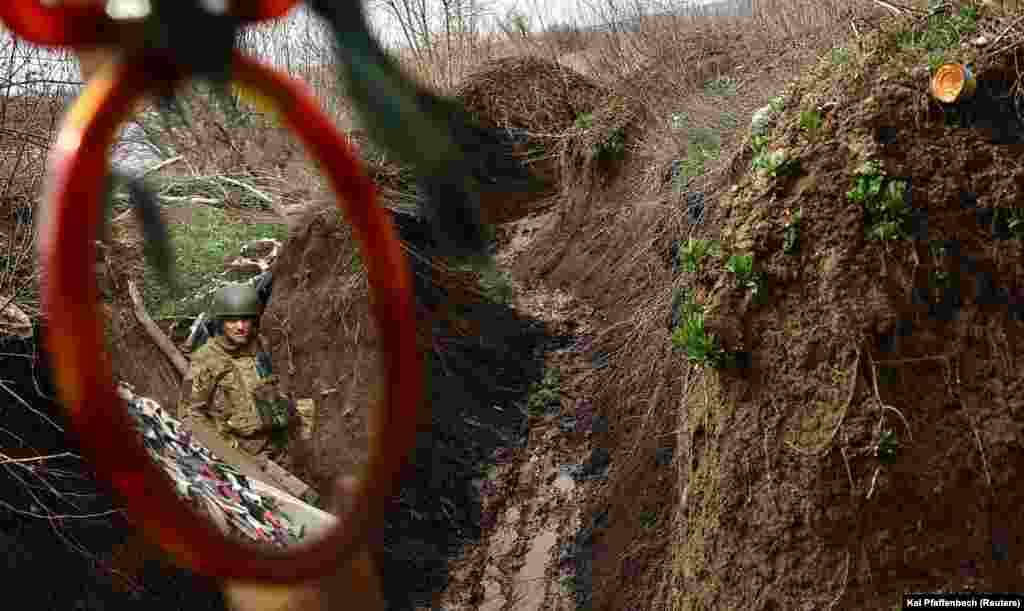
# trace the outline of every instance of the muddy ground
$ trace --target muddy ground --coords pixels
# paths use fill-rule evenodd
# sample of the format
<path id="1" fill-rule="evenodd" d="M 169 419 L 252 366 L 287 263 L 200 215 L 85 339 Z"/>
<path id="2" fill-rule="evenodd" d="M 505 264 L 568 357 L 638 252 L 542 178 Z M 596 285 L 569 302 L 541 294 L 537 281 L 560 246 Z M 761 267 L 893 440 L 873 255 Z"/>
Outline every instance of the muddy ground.
<path id="1" fill-rule="evenodd" d="M 538 285 L 526 287 L 516 282 L 513 307 L 542 321 L 556 334 L 544 356 L 544 379 L 534 385 L 524 405 L 514 406 L 526 412 L 528 427 L 522 448 L 479 482 L 485 508 L 482 524 L 484 536 L 461 554 L 452 564 L 452 578 L 439 602 L 441 608 L 454 610 L 575 609 L 578 602 L 585 606 L 588 545 L 577 543 L 581 501 L 591 486 L 604 477 L 607 462 L 591 458 L 590 438 L 605 425 L 595 414 L 586 392 L 588 378 L 595 370 L 584 357 L 583 348 L 595 325 L 592 311 L 566 293 Z M 497 256 L 504 263 L 510 263 L 518 250 L 527 247 L 536 227 L 548 214 L 511 224 L 509 247 Z"/>

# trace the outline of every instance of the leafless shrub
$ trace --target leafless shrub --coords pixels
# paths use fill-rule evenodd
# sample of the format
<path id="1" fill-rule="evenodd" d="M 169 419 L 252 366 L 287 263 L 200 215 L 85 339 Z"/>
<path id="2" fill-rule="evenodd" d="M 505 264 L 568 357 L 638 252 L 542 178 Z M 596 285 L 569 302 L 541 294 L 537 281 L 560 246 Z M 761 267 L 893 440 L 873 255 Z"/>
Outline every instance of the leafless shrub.
<path id="1" fill-rule="evenodd" d="M 423 83 L 443 93 L 450 92 L 475 65 L 494 56 L 496 39 L 483 29 L 489 12 L 480 0 L 438 0 L 434 2 L 423 0 L 380 0 L 379 5 L 383 13 L 400 32 L 399 40 L 391 46 L 408 70 Z M 526 29 L 519 28 L 521 36 L 525 36 Z"/>

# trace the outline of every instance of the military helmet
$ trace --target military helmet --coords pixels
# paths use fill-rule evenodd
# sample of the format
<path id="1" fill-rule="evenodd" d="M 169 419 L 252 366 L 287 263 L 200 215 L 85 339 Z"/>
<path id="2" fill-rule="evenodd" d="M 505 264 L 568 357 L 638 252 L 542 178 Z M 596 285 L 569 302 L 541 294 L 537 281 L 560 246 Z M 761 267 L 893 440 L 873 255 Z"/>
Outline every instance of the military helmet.
<path id="1" fill-rule="evenodd" d="M 257 289 L 253 286 L 248 284 L 229 284 L 217 290 L 213 302 L 213 314 L 217 319 L 250 317 L 257 318 L 262 314 L 262 303 L 259 297 Z"/>

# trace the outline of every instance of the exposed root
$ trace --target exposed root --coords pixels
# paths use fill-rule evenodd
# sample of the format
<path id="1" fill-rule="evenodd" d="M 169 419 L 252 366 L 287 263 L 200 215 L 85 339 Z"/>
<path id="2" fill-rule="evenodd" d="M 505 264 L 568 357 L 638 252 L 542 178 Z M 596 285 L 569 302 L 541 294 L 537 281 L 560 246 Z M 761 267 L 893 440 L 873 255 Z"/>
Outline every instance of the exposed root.
<path id="1" fill-rule="evenodd" d="M 947 362 L 950 357 L 954 355 L 950 354 L 941 354 L 939 355 L 911 358 L 883 360 L 872 360 L 874 364 L 889 365 L 894 365 L 932 361 L 942 361 Z"/>
<path id="2" fill-rule="evenodd" d="M 884 420 L 884 415 L 886 410 L 896 413 L 902 421 L 908 436 L 911 441 L 913 441 L 913 436 L 908 422 L 904 415 L 896 408 L 883 402 L 881 398 L 878 386 L 878 378 L 877 363 L 873 358 L 869 352 L 868 356 L 872 366 L 872 382 L 874 394 L 874 398 L 879 409 L 880 415 L 879 423 L 876 427 L 876 437 L 881 430 Z"/>
<path id="3" fill-rule="evenodd" d="M 870 500 L 874 492 L 878 477 L 881 471 L 881 467 L 877 467 L 874 472 L 869 488 L 869 490 L 866 496 L 866 499 Z"/>
<path id="4" fill-rule="evenodd" d="M 851 496 L 856 496 L 856 487 L 853 478 L 848 456 L 846 450 L 846 446 L 841 446 L 840 451 L 844 461 L 844 465 L 847 473 L 851 489 Z"/>
<path id="5" fill-rule="evenodd" d="M 830 611 L 836 606 L 844 594 L 848 583 L 850 565 L 852 555 L 849 550 L 847 550 L 845 564 L 844 563 L 842 582 L 839 590 L 837 594 L 827 607 Z"/>
<path id="6" fill-rule="evenodd" d="M 913 436 L 907 420 L 903 414 L 896 408 L 892 406 L 886 404 L 882 404 L 881 407 L 882 410 L 889 410 L 897 414 L 900 418 L 904 424 L 906 432 L 911 442 L 913 440 Z"/>
<path id="7" fill-rule="evenodd" d="M 990 488 L 992 487 L 992 481 L 991 474 L 983 444 L 979 433 L 976 427 L 975 428 L 972 423 L 972 428 L 979 450 L 983 462 L 987 483 Z"/>
<path id="8" fill-rule="evenodd" d="M 961 404 L 966 419 L 970 427 L 978 447 L 982 462 L 987 484 L 991 488 L 992 486 L 992 477 L 983 443 L 979 432 L 968 409 L 965 401 L 961 400 Z"/>

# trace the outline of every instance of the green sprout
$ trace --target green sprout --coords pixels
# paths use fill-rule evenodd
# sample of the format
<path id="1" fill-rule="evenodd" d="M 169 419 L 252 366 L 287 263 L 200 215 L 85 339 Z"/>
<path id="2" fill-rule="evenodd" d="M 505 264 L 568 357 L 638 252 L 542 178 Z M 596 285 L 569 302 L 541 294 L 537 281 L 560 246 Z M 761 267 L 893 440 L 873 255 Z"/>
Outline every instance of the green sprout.
<path id="1" fill-rule="evenodd" d="M 735 113 L 727 111 L 723 113 L 719 118 L 718 124 L 722 129 L 727 130 L 734 129 L 739 125 L 739 121 L 735 114 Z"/>
<path id="2" fill-rule="evenodd" d="M 863 204 L 867 213 L 868 225 L 867 237 L 886 241 L 905 237 L 906 222 L 909 218 L 910 211 L 906 201 L 907 182 L 888 178 L 877 161 L 870 161 L 857 170 L 854 188 L 847 192 L 847 196 L 851 201 Z"/>
<path id="3" fill-rule="evenodd" d="M 618 158 L 625 152 L 625 135 L 621 129 L 614 131 L 609 137 L 601 142 L 597 146 L 599 155 L 608 158 Z"/>
<path id="4" fill-rule="evenodd" d="M 787 153 L 784 149 L 778 149 L 773 151 L 763 150 L 754 157 L 752 164 L 754 169 L 764 170 L 773 178 L 790 173 L 796 169 L 799 165 L 798 159 L 790 159 Z"/>
<path id="5" fill-rule="evenodd" d="M 1020 208 L 1015 208 L 1010 211 L 1010 217 L 1007 222 L 1008 229 L 1015 237 L 1024 239 L 1024 209 Z"/>
<path id="6" fill-rule="evenodd" d="M 718 250 L 718 246 L 716 242 L 708 240 L 690 238 L 686 243 L 680 246 L 684 268 L 687 272 L 696 273 L 702 260 L 707 256 L 717 254 Z"/>
<path id="7" fill-rule="evenodd" d="M 732 361 L 732 356 L 719 345 L 717 338 L 706 330 L 704 322 L 704 312 L 702 306 L 693 301 L 692 296 L 686 295 L 682 307 L 682 322 L 674 331 L 671 339 L 674 345 L 683 348 L 689 359 L 703 366 L 709 366 L 720 368 L 728 366 Z"/>
<path id="8" fill-rule="evenodd" d="M 808 134 L 812 139 L 816 135 L 823 125 L 823 118 L 820 112 L 813 110 L 811 111 L 802 111 L 800 115 L 799 122 L 800 128 Z"/>
<path id="9" fill-rule="evenodd" d="M 901 33 L 898 38 L 898 43 L 902 49 L 921 49 L 931 52 L 953 49 L 959 44 L 963 36 L 977 31 L 978 8 L 969 6 L 959 8 L 957 12 L 949 14 L 943 12 L 937 13 L 929 17 L 924 28 L 919 31 L 908 30 Z"/>
<path id="10" fill-rule="evenodd" d="M 734 255 L 730 257 L 727 263 L 727 269 L 736 276 L 737 285 L 751 290 L 755 296 L 761 292 L 762 284 L 762 278 L 760 273 L 754 271 L 753 266 L 753 254 L 747 254 L 745 255 Z"/>
<path id="11" fill-rule="evenodd" d="M 534 383 L 530 389 L 527 401 L 527 410 L 531 416 L 542 416 L 548 409 L 557 407 L 560 403 L 560 397 L 559 388 L 561 383 L 560 378 L 555 370 L 549 370 L 545 375 L 542 381 Z"/>
<path id="12" fill-rule="evenodd" d="M 896 459 L 898 444 L 894 431 L 887 429 L 881 433 L 875 452 L 877 458 L 884 464 L 892 464 Z"/>
<path id="13" fill-rule="evenodd" d="M 877 161 L 869 161 L 859 168 L 856 173 L 857 177 L 855 181 L 855 185 L 853 189 L 847 192 L 847 196 L 851 201 L 858 202 L 866 202 L 876 197 L 880 193 L 885 177 Z"/>
<path id="14" fill-rule="evenodd" d="M 674 344 L 683 348 L 688 358 L 702 365 L 718 366 L 724 362 L 724 352 L 718 344 L 717 338 L 705 330 L 704 319 L 704 312 L 697 308 L 688 311 L 679 327 L 673 333 L 672 340 Z"/>

